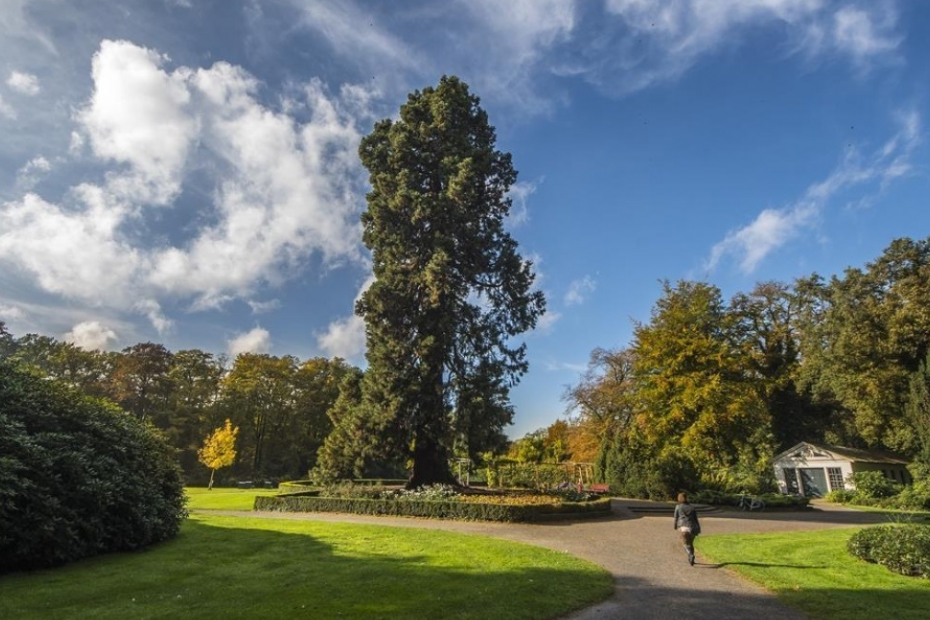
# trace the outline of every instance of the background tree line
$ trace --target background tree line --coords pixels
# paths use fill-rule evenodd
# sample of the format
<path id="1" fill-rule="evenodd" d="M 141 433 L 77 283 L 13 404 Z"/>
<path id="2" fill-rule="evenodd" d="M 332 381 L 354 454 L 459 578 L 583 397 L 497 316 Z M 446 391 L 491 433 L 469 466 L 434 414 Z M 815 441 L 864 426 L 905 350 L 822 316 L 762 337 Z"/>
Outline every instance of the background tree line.
<path id="1" fill-rule="evenodd" d="M 210 472 L 198 463 L 197 452 L 206 438 L 228 418 L 239 431 L 236 463 L 222 473 L 232 478 L 303 478 L 315 463 L 317 453 L 334 426 L 327 414 L 337 399 L 342 378 L 359 371 L 340 359 L 314 358 L 302 361 L 292 356 L 277 357 L 263 354 L 240 354 L 233 361 L 196 349 L 171 352 L 159 343 L 140 343 L 116 352 L 87 351 L 69 343 L 33 333 L 16 338 L 0 324 L 0 356 L 18 366 L 74 387 L 90 396 L 108 399 L 133 416 L 160 429 L 177 452 L 188 483 L 206 483 Z"/>
<path id="2" fill-rule="evenodd" d="M 930 240 L 896 239 L 876 260 L 827 279 L 815 274 L 790 283 L 764 282 L 726 302 L 718 288 L 708 282 L 665 282 L 648 322 L 636 323 L 630 345 L 619 349 L 595 349 L 586 372 L 564 396 L 573 414 L 563 435 L 572 461 L 595 460 L 600 474 L 620 492 L 666 497 L 677 489 L 766 490 L 772 486 L 771 457 L 802 440 L 895 452 L 914 458 L 918 475 L 930 465 L 930 379 L 927 348 L 930 343 Z M 519 442 L 533 443 L 532 434 Z M 549 435 L 537 432 L 536 441 Z"/>
<path id="3" fill-rule="evenodd" d="M 574 415 L 507 445 L 497 423 L 462 425 L 450 456 L 506 455 L 522 463 L 596 462 L 599 476 L 623 493 L 662 496 L 681 488 L 766 489 L 772 485 L 771 457 L 801 440 L 902 453 L 916 460 L 915 477 L 927 474 L 930 457 L 930 238 L 920 241 L 897 239 L 876 260 L 827 279 L 815 274 L 788 284 L 765 281 L 725 302 L 719 288 L 707 282 L 664 282 L 648 322 L 636 323 L 629 347 L 593 350 L 587 371 L 565 396 Z M 325 477 L 370 475 L 399 476 L 409 464 L 400 448 L 392 458 L 383 446 L 392 437 L 363 395 L 365 373 L 339 359 L 242 354 L 232 361 L 196 349 L 171 352 L 161 345 L 143 342 L 118 352 L 87 351 L 50 337 L 31 334 L 16 338 L 0 325 L 0 356 L 120 405 L 124 410 L 162 430 L 177 449 L 188 481 L 205 482 L 208 475 L 195 456 L 205 437 L 229 418 L 240 430 L 236 464 L 225 472 L 232 477 L 303 477 L 312 468 Z"/>

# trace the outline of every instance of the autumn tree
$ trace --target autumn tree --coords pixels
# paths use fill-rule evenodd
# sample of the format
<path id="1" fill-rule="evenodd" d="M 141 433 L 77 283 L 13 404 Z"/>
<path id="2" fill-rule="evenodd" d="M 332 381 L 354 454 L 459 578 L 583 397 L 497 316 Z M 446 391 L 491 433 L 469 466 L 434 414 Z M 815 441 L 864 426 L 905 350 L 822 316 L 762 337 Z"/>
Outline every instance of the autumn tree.
<path id="1" fill-rule="evenodd" d="M 205 438 L 202 448 L 198 450 L 198 460 L 212 471 L 207 489 L 212 490 L 215 471 L 221 468 L 230 466 L 235 462 L 236 454 L 235 444 L 239 431 L 239 427 L 233 427 L 230 420 L 226 419 L 224 426 L 217 428 Z"/>
<path id="2" fill-rule="evenodd" d="M 634 332 L 634 377 L 637 392 L 636 435 L 660 458 L 665 453 L 690 459 L 705 482 L 729 483 L 740 477 L 762 475 L 768 471 L 768 457 L 772 455 L 771 425 L 764 402 L 747 372 L 748 361 L 743 353 L 734 318 L 724 303 L 717 287 L 705 283 L 683 281 L 674 286 L 666 281 L 662 296 L 654 306 L 650 323 L 637 325 Z"/>
<path id="3" fill-rule="evenodd" d="M 574 460 L 581 462 L 593 462 L 606 441 L 618 434 L 628 432 L 634 416 L 633 352 L 629 349 L 605 349 L 598 347 L 591 354 L 588 365 L 577 384 L 568 388 L 563 397 L 573 421 L 569 444 Z"/>
<path id="4" fill-rule="evenodd" d="M 545 306 L 542 292 L 532 290 L 534 275 L 531 262 L 522 259 L 504 223 L 512 205 L 507 193 L 517 177 L 509 155 L 496 150 L 496 134 L 478 100 L 457 77 L 442 77 L 437 87 L 411 93 L 397 120 L 383 119 L 361 143 L 359 153 L 371 181 L 367 210 L 362 214 L 364 244 L 371 250 L 375 280 L 357 303 L 356 310 L 366 323 L 368 369 L 361 390 L 366 409 L 383 420 L 388 445 L 399 446 L 412 461 L 411 487 L 454 480 L 448 461 L 457 435 L 455 412 L 473 427 L 499 429 L 511 421 L 508 392 L 526 370 L 525 347 L 514 338 L 534 327 Z"/>

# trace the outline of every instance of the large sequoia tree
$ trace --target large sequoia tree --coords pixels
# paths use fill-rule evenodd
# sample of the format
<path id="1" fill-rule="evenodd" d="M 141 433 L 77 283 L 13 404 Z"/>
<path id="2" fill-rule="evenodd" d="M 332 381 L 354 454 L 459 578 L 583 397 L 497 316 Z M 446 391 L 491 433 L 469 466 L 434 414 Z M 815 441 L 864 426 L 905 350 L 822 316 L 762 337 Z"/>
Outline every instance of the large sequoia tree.
<path id="1" fill-rule="evenodd" d="M 410 487 L 453 480 L 447 460 L 456 441 L 474 455 L 482 443 L 496 441 L 513 416 L 508 392 L 526 370 L 525 345 L 514 343 L 514 337 L 534 327 L 545 306 L 543 293 L 532 290 L 534 275 L 531 262 L 524 260 L 503 223 L 512 205 L 507 193 L 517 177 L 509 154 L 495 150 L 496 135 L 477 99 L 457 77 L 442 77 L 437 87 L 414 92 L 401 108 L 399 120 L 381 120 L 361 143 L 360 156 L 371 177 L 367 211 L 363 214 L 364 242 L 372 253 L 375 281 L 358 302 L 356 312 L 366 320 L 368 370 L 363 385 L 364 408 L 381 419 L 388 433 L 383 443 L 406 451 L 414 466 Z"/>

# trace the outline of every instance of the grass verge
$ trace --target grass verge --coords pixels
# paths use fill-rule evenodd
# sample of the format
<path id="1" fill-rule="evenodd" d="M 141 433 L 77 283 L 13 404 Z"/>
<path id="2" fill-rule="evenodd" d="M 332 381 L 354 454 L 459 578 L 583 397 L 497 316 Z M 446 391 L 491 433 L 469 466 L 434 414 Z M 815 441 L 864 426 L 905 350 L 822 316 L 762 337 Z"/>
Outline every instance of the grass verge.
<path id="1" fill-rule="evenodd" d="M 6 620 L 36 618 L 100 619 L 149 618 L 280 618 L 284 617 L 351 618 L 477 618 L 526 619 L 553 618 L 608 597 L 614 588 L 610 574 L 597 566 L 564 553 L 486 537 L 435 531 L 353 524 L 217 516 L 201 513 L 189 518 L 177 539 L 140 553 L 106 555 L 53 570 L 0 576 L 0 617 Z"/>
<path id="2" fill-rule="evenodd" d="M 255 496 L 267 496 L 279 494 L 276 489 L 257 489 L 215 488 L 209 491 L 206 487 L 186 487 L 185 491 L 188 501 L 186 507 L 190 510 L 252 510 Z"/>
<path id="3" fill-rule="evenodd" d="M 849 537 L 859 528 L 842 528 L 807 532 L 702 536 L 698 538 L 698 550 L 705 558 L 744 576 L 773 592 L 784 602 L 817 620 L 872 620 L 876 618 L 894 618 L 898 620 L 923 620 L 930 615 L 930 581 L 897 575 L 880 566 L 860 561 L 845 550 Z"/>

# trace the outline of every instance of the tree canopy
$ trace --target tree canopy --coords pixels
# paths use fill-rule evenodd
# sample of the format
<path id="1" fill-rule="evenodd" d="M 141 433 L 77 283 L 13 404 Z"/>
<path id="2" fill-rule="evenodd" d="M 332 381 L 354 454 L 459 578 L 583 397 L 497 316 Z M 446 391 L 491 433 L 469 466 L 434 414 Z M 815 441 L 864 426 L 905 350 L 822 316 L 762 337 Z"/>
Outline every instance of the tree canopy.
<path id="1" fill-rule="evenodd" d="M 437 86 L 412 93 L 401 108 L 398 120 L 381 120 L 360 144 L 360 157 L 370 176 L 368 207 L 362 216 L 364 244 L 371 250 L 375 280 L 360 299 L 355 310 L 366 322 L 368 368 L 361 396 L 371 414 L 382 417 L 392 439 L 388 445 L 408 451 L 413 464 L 411 486 L 453 480 L 447 461 L 458 438 L 468 453 L 477 455 L 489 443 L 501 442 L 500 430 L 513 418 L 508 392 L 526 370 L 525 346 L 514 338 L 533 327 L 546 306 L 542 292 L 533 289 L 533 265 L 519 255 L 516 243 L 504 226 L 512 204 L 507 193 L 517 177 L 509 154 L 496 150 L 496 134 L 478 100 L 458 77 L 443 77 Z"/>

